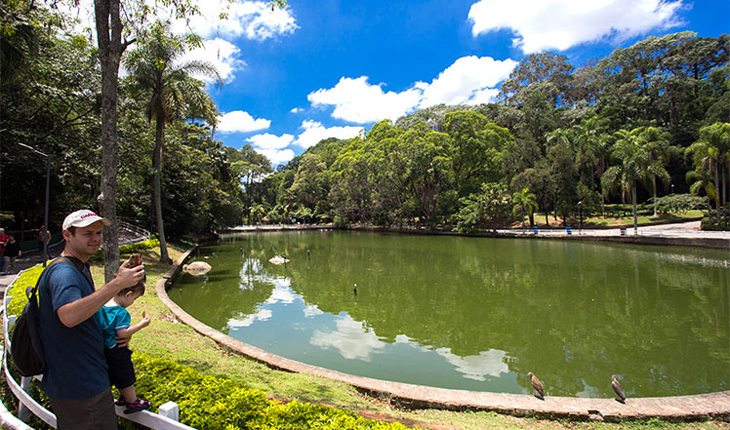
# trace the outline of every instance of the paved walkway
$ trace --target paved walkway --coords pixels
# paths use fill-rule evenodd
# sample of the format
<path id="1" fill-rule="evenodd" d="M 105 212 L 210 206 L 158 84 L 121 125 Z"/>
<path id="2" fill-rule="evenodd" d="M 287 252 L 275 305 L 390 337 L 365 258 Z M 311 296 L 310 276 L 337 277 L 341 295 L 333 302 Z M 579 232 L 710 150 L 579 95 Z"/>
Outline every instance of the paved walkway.
<path id="1" fill-rule="evenodd" d="M 694 239 L 700 238 L 715 239 L 725 239 L 730 240 L 730 231 L 704 231 L 700 230 L 700 221 L 689 221 L 691 222 L 644 226 L 639 226 L 636 232 L 631 228 L 626 228 L 626 236 L 661 237 L 683 238 Z M 572 235 L 577 236 L 602 237 L 621 237 L 621 228 L 601 229 L 589 229 L 585 228 L 581 230 L 576 227 L 572 227 Z M 541 228 L 538 234 L 548 236 L 567 236 L 566 229 L 562 228 L 545 229 Z M 533 234 L 532 230 L 528 229 L 499 229 L 497 233 L 504 234 Z"/>

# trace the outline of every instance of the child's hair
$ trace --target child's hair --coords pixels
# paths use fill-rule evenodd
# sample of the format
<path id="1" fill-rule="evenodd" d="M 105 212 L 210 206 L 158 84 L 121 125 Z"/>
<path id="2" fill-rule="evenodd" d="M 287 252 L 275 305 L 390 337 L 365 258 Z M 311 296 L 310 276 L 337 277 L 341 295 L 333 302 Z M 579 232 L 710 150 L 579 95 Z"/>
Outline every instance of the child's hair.
<path id="1" fill-rule="evenodd" d="M 140 296 L 144 294 L 145 290 L 145 286 L 144 282 L 141 281 L 135 285 L 131 287 L 125 288 L 118 292 L 117 295 L 122 296 L 126 295 L 129 292 L 139 293 Z"/>

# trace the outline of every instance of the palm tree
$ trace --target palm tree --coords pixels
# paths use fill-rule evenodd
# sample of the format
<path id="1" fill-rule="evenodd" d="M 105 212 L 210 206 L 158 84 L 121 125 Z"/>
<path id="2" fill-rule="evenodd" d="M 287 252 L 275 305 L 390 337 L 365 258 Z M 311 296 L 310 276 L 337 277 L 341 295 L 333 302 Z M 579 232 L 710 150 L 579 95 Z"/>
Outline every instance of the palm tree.
<path id="1" fill-rule="evenodd" d="M 712 177 L 712 182 L 704 184 L 709 197 L 716 201 L 717 216 L 720 217 L 719 210 L 726 202 L 726 171 L 730 171 L 730 123 L 722 123 L 718 122 L 700 129 L 700 138 L 686 149 L 686 154 L 692 156 L 693 162 L 697 175 L 692 176 L 699 179 Z M 702 186 L 695 183 L 692 189 L 696 191 Z"/>
<path id="2" fill-rule="evenodd" d="M 531 192 L 525 187 L 520 191 L 513 193 L 512 199 L 513 203 L 513 212 L 517 214 L 518 210 L 521 214 L 522 227 L 524 228 L 524 216 L 526 212 L 529 218 L 530 226 L 534 226 L 534 212 L 539 209 L 535 194 Z"/>
<path id="3" fill-rule="evenodd" d="M 668 163 L 671 157 L 677 152 L 676 147 L 669 144 L 669 133 L 658 127 L 642 127 L 638 133 L 639 143 L 645 147 L 649 154 L 651 160 L 658 160 L 664 165 Z M 657 198 L 656 175 L 650 174 L 652 186 L 653 198 L 653 216 L 657 217 Z M 668 175 L 665 179 L 669 179 Z"/>
<path id="4" fill-rule="evenodd" d="M 600 178 L 605 172 L 608 154 L 608 146 L 610 139 L 610 135 L 606 132 L 608 120 L 595 115 L 584 120 L 579 124 L 572 128 L 575 139 L 575 161 L 578 169 L 581 174 L 581 178 L 584 182 L 588 182 L 589 190 L 596 191 L 596 178 Z M 601 202 L 601 213 L 604 214 L 604 200 L 602 197 Z"/>
<path id="5" fill-rule="evenodd" d="M 623 200 L 626 193 L 631 193 L 632 201 L 633 223 L 635 234 L 638 230 L 637 209 L 637 181 L 649 183 L 652 177 L 659 177 L 665 180 L 669 180 L 669 175 L 660 160 L 653 159 L 647 147 L 641 144 L 641 127 L 630 131 L 622 129 L 615 133 L 616 142 L 612 149 L 611 156 L 620 163 L 608 168 L 601 179 L 603 189 L 605 194 L 620 188 Z"/>
<path id="6" fill-rule="evenodd" d="M 220 83 L 220 76 L 212 65 L 200 61 L 178 62 L 179 58 L 185 53 L 186 47 L 185 39 L 179 36 L 171 35 L 167 26 L 158 22 L 152 26 L 146 39 L 126 58 L 125 65 L 129 72 L 134 86 L 148 96 L 146 114 L 148 121 L 154 120 L 156 128 L 155 145 L 152 159 L 153 169 L 153 198 L 157 229 L 159 235 L 161 250 L 160 262 L 171 263 L 167 249 L 162 212 L 161 183 L 162 163 L 166 124 L 192 117 L 204 118 L 210 125 L 215 125 L 217 112 L 215 106 L 205 91 L 203 83 L 192 77 L 192 74 L 215 78 Z"/>

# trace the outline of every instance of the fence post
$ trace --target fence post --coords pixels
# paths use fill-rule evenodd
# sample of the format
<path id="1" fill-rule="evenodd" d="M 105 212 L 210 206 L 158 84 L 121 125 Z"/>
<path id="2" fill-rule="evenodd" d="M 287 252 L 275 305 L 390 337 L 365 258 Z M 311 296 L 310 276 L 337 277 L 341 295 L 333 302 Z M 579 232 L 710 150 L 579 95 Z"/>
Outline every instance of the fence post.
<path id="1" fill-rule="evenodd" d="M 20 420 L 27 422 L 31 417 L 31 412 L 20 400 L 18 403 L 18 413 L 17 415 Z M 21 377 L 20 385 L 24 392 L 29 392 L 30 386 L 33 377 Z"/>
<path id="2" fill-rule="evenodd" d="M 165 417 L 169 418 L 175 421 L 179 421 L 179 409 L 178 405 L 174 402 L 168 401 L 158 407 L 158 414 Z"/>

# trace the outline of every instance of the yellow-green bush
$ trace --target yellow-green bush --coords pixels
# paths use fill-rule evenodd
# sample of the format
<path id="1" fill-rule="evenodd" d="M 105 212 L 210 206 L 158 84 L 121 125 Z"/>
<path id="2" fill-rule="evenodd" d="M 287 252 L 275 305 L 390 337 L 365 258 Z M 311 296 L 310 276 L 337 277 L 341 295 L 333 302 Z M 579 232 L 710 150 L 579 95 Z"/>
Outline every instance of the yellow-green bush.
<path id="1" fill-rule="evenodd" d="M 351 412 L 325 406 L 293 401 L 285 403 L 267 399 L 263 392 L 248 388 L 242 383 L 215 376 L 205 375 L 191 368 L 179 364 L 171 360 L 152 357 L 146 354 L 135 354 L 134 359 L 138 380 L 136 385 L 137 391 L 157 406 L 168 401 L 175 401 L 180 406 L 180 421 L 200 429 L 222 430 L 245 429 L 259 430 L 270 429 L 286 430 L 303 429 L 367 429 L 382 430 L 407 428 L 399 423 L 386 423 L 363 418 Z"/>
<path id="2" fill-rule="evenodd" d="M 26 295 L 26 288 L 35 285 L 43 270 L 42 265 L 37 265 L 23 272 L 13 284 L 12 288 L 6 293 L 13 297 L 6 310 L 7 315 L 15 315 L 19 316 L 28 301 Z"/>

